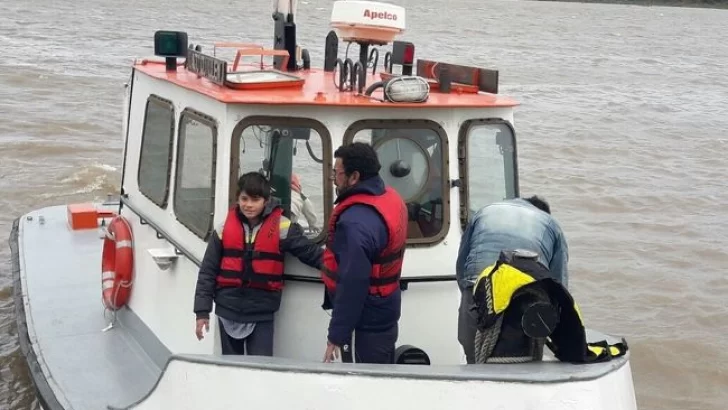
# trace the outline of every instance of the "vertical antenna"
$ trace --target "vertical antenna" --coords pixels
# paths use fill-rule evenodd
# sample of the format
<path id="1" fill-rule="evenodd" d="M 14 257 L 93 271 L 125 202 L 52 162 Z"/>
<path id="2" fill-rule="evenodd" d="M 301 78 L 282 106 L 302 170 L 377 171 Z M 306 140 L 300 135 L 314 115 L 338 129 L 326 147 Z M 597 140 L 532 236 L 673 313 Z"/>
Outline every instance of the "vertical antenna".
<path id="1" fill-rule="evenodd" d="M 287 67 L 282 67 L 283 57 L 278 56 L 274 57 L 274 67 L 280 70 L 295 71 L 298 65 L 297 60 L 296 28 L 294 15 L 297 4 L 297 0 L 277 0 L 275 4 L 275 9 L 273 14 L 274 26 L 274 49 L 279 50 L 287 50 L 289 54 L 289 58 Z"/>

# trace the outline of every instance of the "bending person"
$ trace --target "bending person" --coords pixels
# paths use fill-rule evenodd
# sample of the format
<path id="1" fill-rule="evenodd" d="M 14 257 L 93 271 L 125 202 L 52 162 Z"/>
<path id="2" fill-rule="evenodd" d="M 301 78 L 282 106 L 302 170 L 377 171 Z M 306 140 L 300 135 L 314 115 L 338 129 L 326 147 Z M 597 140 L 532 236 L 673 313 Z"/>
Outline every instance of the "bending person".
<path id="1" fill-rule="evenodd" d="M 456 265 L 456 274 L 461 294 L 458 323 L 458 338 L 463 348 L 469 365 L 474 363 L 474 339 L 476 331 L 475 319 L 468 312 L 473 303 L 473 287 L 476 279 L 484 269 L 497 261 L 501 251 L 522 249 L 532 251 L 538 254 L 538 260 L 550 270 L 556 281 L 566 287 L 568 280 L 568 246 L 560 225 L 551 215 L 549 203 L 536 196 L 524 199 L 518 198 L 490 204 L 482 208 L 472 216 L 462 237 Z"/>

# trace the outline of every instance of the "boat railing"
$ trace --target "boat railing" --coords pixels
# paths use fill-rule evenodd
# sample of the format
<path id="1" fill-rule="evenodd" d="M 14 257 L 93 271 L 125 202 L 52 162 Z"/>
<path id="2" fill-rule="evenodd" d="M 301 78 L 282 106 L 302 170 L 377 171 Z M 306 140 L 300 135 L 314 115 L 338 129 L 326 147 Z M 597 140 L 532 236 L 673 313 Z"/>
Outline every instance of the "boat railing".
<path id="1" fill-rule="evenodd" d="M 149 226 L 155 230 L 157 239 L 166 239 L 174 248 L 175 254 L 184 256 L 197 266 L 201 266 L 201 260 L 190 252 L 150 218 L 146 215 L 125 196 L 120 197 L 121 206 L 125 206 L 139 218 L 140 224 Z M 408 289 L 408 283 L 437 282 L 449 282 L 457 280 L 454 274 L 449 275 L 433 275 L 402 278 L 400 286 L 404 290 Z M 321 279 L 317 276 L 311 276 L 292 274 L 288 273 L 284 275 L 284 280 L 316 283 L 322 283 Z"/>

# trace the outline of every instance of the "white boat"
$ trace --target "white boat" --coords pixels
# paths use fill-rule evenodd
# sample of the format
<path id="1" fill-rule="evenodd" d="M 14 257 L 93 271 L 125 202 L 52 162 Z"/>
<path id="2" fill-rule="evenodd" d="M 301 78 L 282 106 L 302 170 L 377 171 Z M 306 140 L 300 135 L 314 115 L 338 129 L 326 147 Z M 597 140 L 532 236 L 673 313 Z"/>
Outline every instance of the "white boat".
<path id="1" fill-rule="evenodd" d="M 355 1 L 334 1 L 331 16 L 333 30 L 322 44 L 327 52 L 321 68 L 313 68 L 307 51 L 295 43 L 295 1 L 281 0 L 274 15 L 276 43 L 273 49 L 243 42 L 190 46 L 185 32 L 161 31 L 155 34 L 155 57 L 135 61 L 126 91 L 122 182 L 118 198 L 95 204 L 65 204 L 31 211 L 15 220 L 11 241 L 19 340 L 44 409 L 229 409 L 233 408 L 290 409 L 542 409 L 636 409 L 629 354 L 602 363 L 566 364 L 546 354 L 542 360 L 515 364 L 467 364 L 456 334 L 460 294 L 453 275 L 462 230 L 470 209 L 519 194 L 513 99 L 498 94 L 498 71 L 414 58 L 416 44 L 395 40 L 405 28 L 405 9 L 391 4 Z M 371 142 L 379 152 L 384 180 L 399 191 L 410 207 L 409 243 L 402 274 L 403 302 L 396 364 L 322 363 L 330 314 L 322 309 L 323 285 L 318 272 L 287 256 L 284 298 L 276 317 L 274 357 L 221 356 L 218 327 L 213 319 L 207 337 L 199 342 L 194 334 L 193 296 L 199 267 L 211 231 L 222 223 L 234 198 L 235 181 L 243 171 L 262 170 L 270 176 L 277 198 L 290 205 L 290 174 L 299 173 L 306 194 L 316 206 L 317 222 L 301 221 L 310 236 L 323 243 L 325 220 L 331 214 L 334 192 L 330 174 L 336 147 L 357 140 Z M 354 45 L 355 57 L 343 49 L 341 41 Z"/>

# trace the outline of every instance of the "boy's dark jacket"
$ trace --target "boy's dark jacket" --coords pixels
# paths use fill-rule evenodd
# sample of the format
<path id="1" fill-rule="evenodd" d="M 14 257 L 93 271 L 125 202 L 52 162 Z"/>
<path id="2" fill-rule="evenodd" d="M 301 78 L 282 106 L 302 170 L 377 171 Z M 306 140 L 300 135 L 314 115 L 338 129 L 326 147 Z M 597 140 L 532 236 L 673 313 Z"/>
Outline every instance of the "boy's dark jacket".
<path id="1" fill-rule="evenodd" d="M 217 289 L 216 278 L 219 272 L 222 256 L 222 242 L 220 234 L 221 229 L 217 229 L 210 237 L 206 251 L 200 267 L 195 294 L 194 309 L 197 318 L 208 318 L 212 310 L 213 298 L 215 302 L 215 314 L 220 317 L 242 323 L 274 320 L 274 314 L 280 307 L 282 292 L 261 290 L 259 289 L 230 287 Z M 289 253 L 296 257 L 304 263 L 317 269 L 321 268 L 323 248 L 305 237 L 301 226 L 295 223 L 291 223 L 288 229 L 281 229 L 280 249 L 282 253 Z M 267 218 L 274 209 L 280 205 L 276 200 L 271 199 L 263 211 L 262 218 Z M 248 232 L 247 220 L 236 205 L 237 216 L 240 221 L 245 221 L 244 228 Z M 288 220 L 285 216 L 281 216 L 282 221 Z"/>

